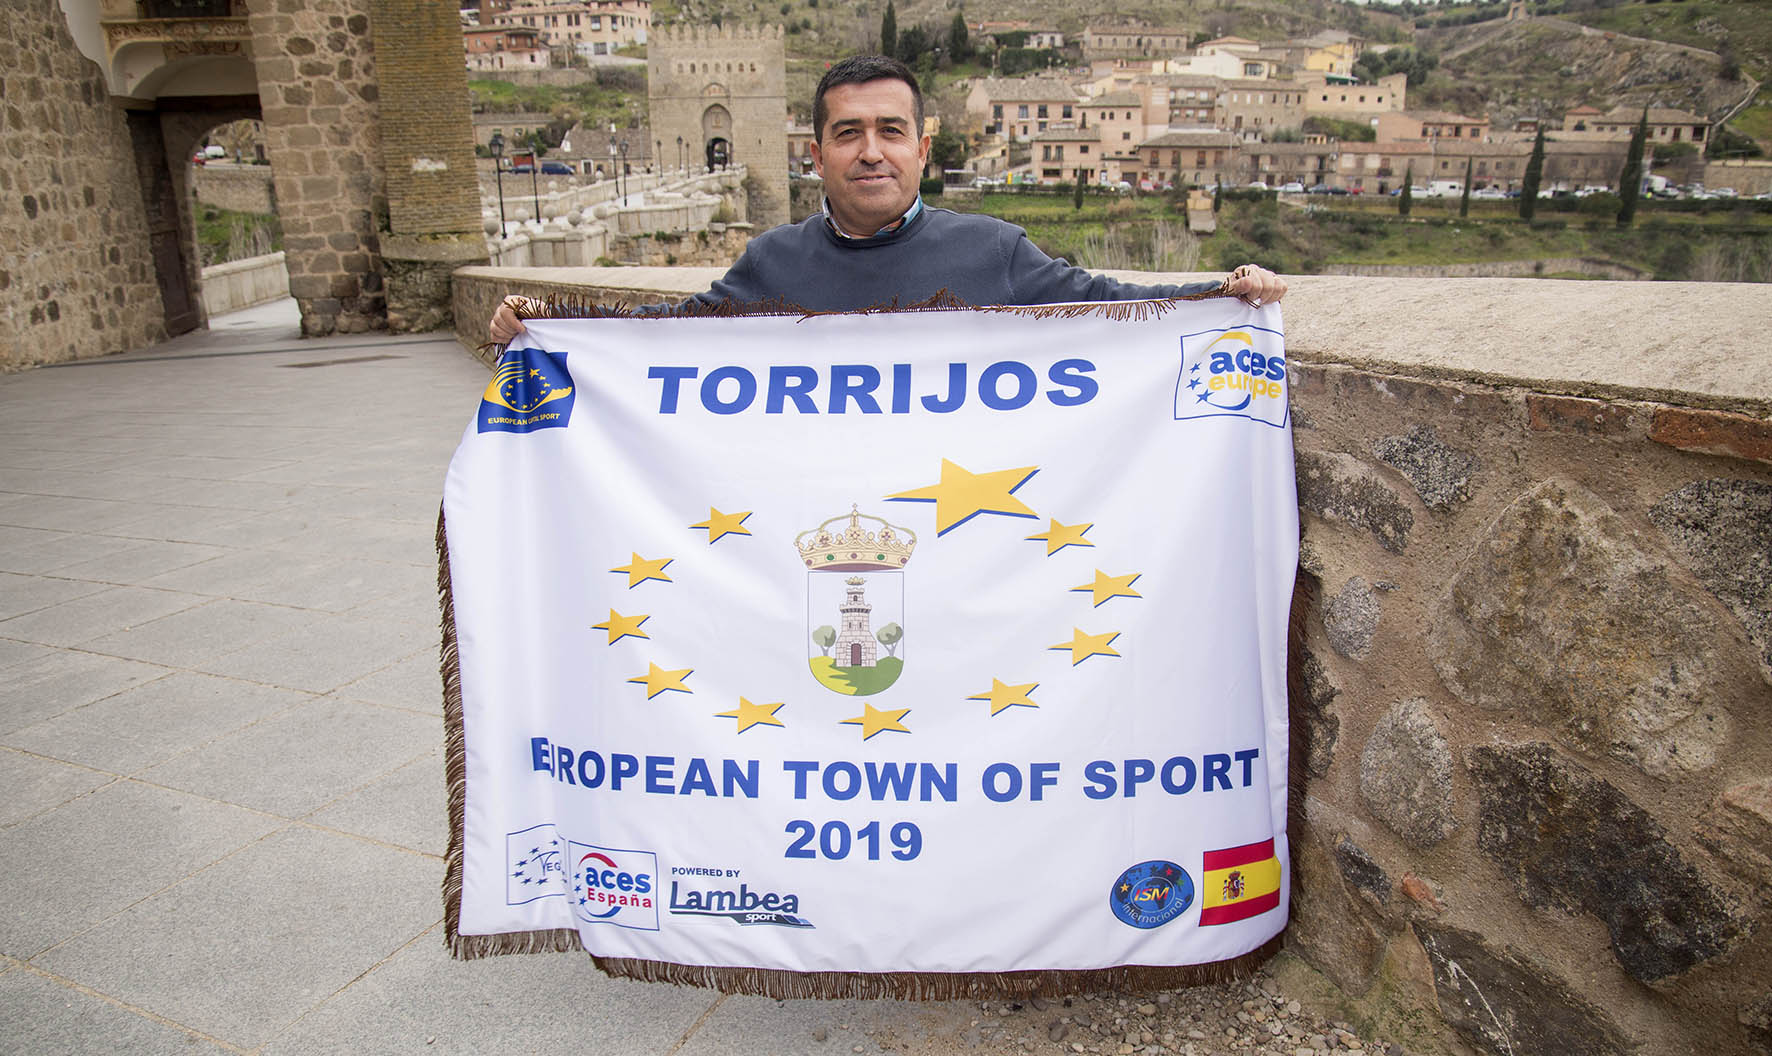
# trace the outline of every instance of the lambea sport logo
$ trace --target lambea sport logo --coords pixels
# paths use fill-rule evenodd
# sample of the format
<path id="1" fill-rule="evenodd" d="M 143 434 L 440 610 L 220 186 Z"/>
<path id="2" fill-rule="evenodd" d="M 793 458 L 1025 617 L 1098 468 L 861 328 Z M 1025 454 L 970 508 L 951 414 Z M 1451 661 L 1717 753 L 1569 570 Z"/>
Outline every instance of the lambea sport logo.
<path id="1" fill-rule="evenodd" d="M 1287 374 L 1281 333 L 1275 330 L 1245 325 L 1182 335 L 1183 360 L 1175 396 L 1174 413 L 1177 420 L 1230 416 L 1247 418 L 1277 427 L 1285 427 L 1288 419 Z"/>

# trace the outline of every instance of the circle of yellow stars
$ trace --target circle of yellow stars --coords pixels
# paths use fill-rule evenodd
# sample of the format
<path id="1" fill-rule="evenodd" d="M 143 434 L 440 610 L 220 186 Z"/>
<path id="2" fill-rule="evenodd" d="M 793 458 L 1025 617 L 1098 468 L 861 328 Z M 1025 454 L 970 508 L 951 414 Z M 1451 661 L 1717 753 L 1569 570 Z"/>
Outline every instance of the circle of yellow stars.
<path id="1" fill-rule="evenodd" d="M 930 502 L 935 505 L 938 536 L 984 513 L 1038 519 L 1039 515 L 1014 493 L 1040 470 L 1029 466 L 975 473 L 943 457 L 937 483 L 886 496 L 888 500 Z M 1048 650 L 1069 651 L 1072 668 L 1094 657 L 1121 657 L 1113 644 L 1122 632 L 1115 630 L 1092 632 L 1073 626 L 1071 640 L 1048 646 Z M 1013 707 L 1038 708 L 1032 696 L 1039 683 L 1012 683 L 993 676 L 991 688 L 964 698 L 988 702 L 992 718 Z M 1093 522 L 1065 523 L 1049 515 L 1047 529 L 1025 537 L 1029 541 L 1043 542 L 1049 558 L 1070 547 L 1095 548 L 1095 542 L 1085 537 Z M 1115 598 L 1139 598 L 1143 596 L 1131 586 L 1142 576 L 1139 572 L 1112 575 L 1097 567 L 1093 581 L 1069 589 L 1073 592 L 1089 592 L 1094 609 Z"/>
<path id="2" fill-rule="evenodd" d="M 935 483 L 885 496 L 886 500 L 934 503 L 938 537 L 984 513 L 1035 519 L 1040 515 L 1013 494 L 1040 470 L 1035 465 L 975 473 L 944 457 Z M 1047 647 L 1048 651 L 1069 652 L 1072 668 L 1095 657 L 1121 657 L 1114 645 L 1120 630 L 1092 632 L 1073 625 L 1070 639 Z M 992 718 L 1014 707 L 1039 708 L 1032 696 L 1038 682 L 1016 683 L 993 677 L 991 688 L 964 698 L 987 702 Z M 1115 575 L 1096 567 L 1092 581 L 1068 589 L 1090 594 L 1092 609 L 1116 598 L 1143 598 L 1132 586 L 1142 576 L 1138 571 Z M 1066 523 L 1049 516 L 1046 530 L 1025 537 L 1044 544 L 1047 558 L 1070 548 L 1094 548 L 1097 544 L 1086 537 L 1093 522 Z M 912 709 L 879 709 L 864 700 L 862 715 L 839 720 L 839 724 L 859 726 L 864 741 L 884 732 L 911 733 L 903 721 Z M 742 695 L 736 708 L 713 715 L 734 720 L 738 735 L 757 727 L 786 727 L 778 716 L 785 702 L 755 703 Z M 667 669 L 649 661 L 647 673 L 626 680 L 645 687 L 647 701 L 667 692 L 694 694 L 685 682 L 694 669 Z M 744 524 L 753 511 L 725 512 L 710 505 L 707 518 L 687 527 L 707 531 L 709 547 L 728 536 L 752 536 Z M 632 551 L 629 563 L 608 570 L 628 577 L 627 589 L 632 590 L 650 581 L 674 582 L 665 571 L 672 557 L 648 558 Z M 606 632 L 608 646 L 630 638 L 651 640 L 642 628 L 650 614 L 627 616 L 611 607 L 608 619 L 591 627 Z"/>

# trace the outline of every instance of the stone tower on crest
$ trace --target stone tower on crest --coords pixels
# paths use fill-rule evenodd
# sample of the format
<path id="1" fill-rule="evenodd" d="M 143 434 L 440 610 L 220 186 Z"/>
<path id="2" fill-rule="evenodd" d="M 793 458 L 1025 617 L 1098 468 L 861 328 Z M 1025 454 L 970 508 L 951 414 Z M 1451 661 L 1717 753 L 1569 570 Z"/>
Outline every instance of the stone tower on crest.
<path id="1" fill-rule="evenodd" d="M 788 221 L 785 63 L 782 27 L 654 27 L 648 43 L 649 122 L 663 164 L 716 167 L 733 162 L 748 167 L 751 222 L 764 229 Z"/>

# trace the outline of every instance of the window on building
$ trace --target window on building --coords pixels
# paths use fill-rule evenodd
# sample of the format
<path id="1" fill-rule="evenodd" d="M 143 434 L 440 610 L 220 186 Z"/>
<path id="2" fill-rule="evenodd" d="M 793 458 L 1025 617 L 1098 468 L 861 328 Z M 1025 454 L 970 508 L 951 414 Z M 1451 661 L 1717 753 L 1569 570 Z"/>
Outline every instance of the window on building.
<path id="1" fill-rule="evenodd" d="M 1062 119 L 1071 119 L 1073 115 L 1073 107 L 1067 104 L 1062 107 Z"/>
<path id="2" fill-rule="evenodd" d="M 1128 141 L 1130 138 L 1130 131 L 1122 131 L 1121 135 L 1122 141 Z"/>
<path id="3" fill-rule="evenodd" d="M 1048 161 L 1052 160 L 1052 148 L 1050 144 L 1042 145 L 1042 161 Z"/>
<path id="4" fill-rule="evenodd" d="M 1038 131 L 1043 132 L 1047 131 L 1048 127 L 1048 122 L 1044 121 L 1037 121 L 1037 127 Z"/>
<path id="5" fill-rule="evenodd" d="M 1025 119 L 1029 117 L 1029 107 L 1025 103 L 1018 106 L 1017 118 Z"/>
<path id="6" fill-rule="evenodd" d="M 1047 104 L 1037 104 L 1037 118 L 1045 118 L 1049 117 Z"/>
<path id="7" fill-rule="evenodd" d="M 1196 166 L 1203 167 L 1206 163 L 1206 151 L 1202 150 L 1196 151 L 1196 158 L 1195 162 Z"/>
<path id="8" fill-rule="evenodd" d="M 1079 154 L 1086 155 L 1090 152 L 1090 148 L 1088 144 L 1082 144 L 1079 149 Z"/>
<path id="9" fill-rule="evenodd" d="M 1001 104 L 992 106 L 992 113 L 993 121 L 1001 122 L 1003 115 L 1003 110 Z"/>

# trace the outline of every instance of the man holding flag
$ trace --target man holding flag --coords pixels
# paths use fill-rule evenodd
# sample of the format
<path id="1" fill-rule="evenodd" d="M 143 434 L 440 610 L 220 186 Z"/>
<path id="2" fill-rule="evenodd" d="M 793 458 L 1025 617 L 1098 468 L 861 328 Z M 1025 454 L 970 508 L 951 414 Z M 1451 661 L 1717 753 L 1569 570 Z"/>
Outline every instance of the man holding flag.
<path id="1" fill-rule="evenodd" d="M 694 303 L 778 304 L 814 311 L 851 311 L 923 302 L 942 292 L 974 306 L 1018 305 L 1221 295 L 1238 296 L 1255 307 L 1282 299 L 1286 281 L 1258 265 L 1242 265 L 1219 282 L 1147 286 L 1122 283 L 1048 257 L 1017 227 L 993 217 L 929 208 L 918 195 L 919 181 L 932 141 L 923 133 L 923 100 L 914 74 L 902 62 L 878 55 L 844 59 L 826 72 L 815 94 L 813 159 L 827 189 L 823 211 L 798 224 L 775 228 L 758 237 L 734 266 L 706 292 L 689 299 Z M 505 344 L 524 329 L 517 311 L 529 306 L 526 298 L 508 297 L 496 311 L 489 328 L 492 341 Z"/>

